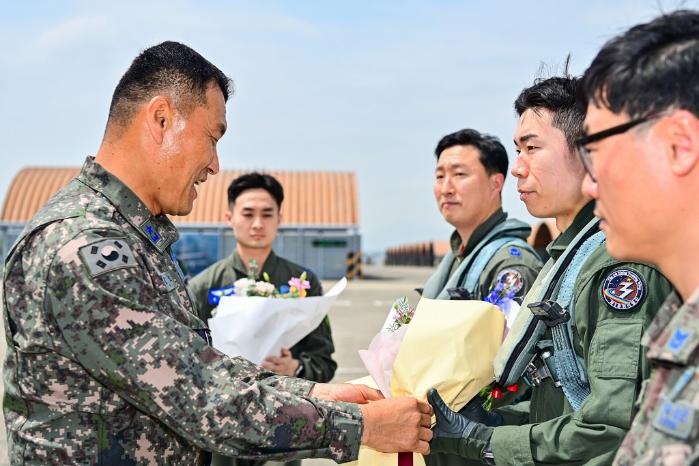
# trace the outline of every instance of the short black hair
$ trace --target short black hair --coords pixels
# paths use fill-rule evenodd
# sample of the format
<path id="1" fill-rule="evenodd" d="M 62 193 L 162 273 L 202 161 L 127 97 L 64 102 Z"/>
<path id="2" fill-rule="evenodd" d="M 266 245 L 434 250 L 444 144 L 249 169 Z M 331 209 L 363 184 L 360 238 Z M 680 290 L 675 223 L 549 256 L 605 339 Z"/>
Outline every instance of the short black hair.
<path id="1" fill-rule="evenodd" d="M 658 17 L 648 23 L 637 25 L 607 42 L 596 56 L 583 76 L 582 95 L 584 101 L 591 101 L 596 105 L 605 107 L 617 114 L 624 112 L 634 119 L 672 108 L 684 109 L 699 117 L 699 12 L 690 10 L 679 10 Z"/>
<path id="2" fill-rule="evenodd" d="M 582 136 L 585 113 L 584 107 L 579 99 L 578 90 L 580 83 L 580 78 L 566 75 L 562 76 L 536 79 L 533 85 L 522 90 L 514 103 L 515 110 L 520 117 L 527 109 L 536 112 L 542 109 L 548 110 L 552 115 L 551 125 L 562 131 L 566 139 L 567 144 L 572 154 L 575 150 L 577 139 Z"/>
<path id="3" fill-rule="evenodd" d="M 271 175 L 257 172 L 252 172 L 240 176 L 232 181 L 228 188 L 228 201 L 229 205 L 233 205 L 240 194 L 247 190 L 254 189 L 265 189 L 275 200 L 280 210 L 284 199 L 284 191 L 282 185 L 276 178 Z"/>
<path id="4" fill-rule="evenodd" d="M 506 149 L 497 137 L 477 131 L 473 129 L 462 129 L 462 130 L 449 134 L 443 137 L 436 146 L 435 153 L 437 160 L 439 160 L 441 153 L 448 148 L 459 145 L 472 146 L 479 150 L 479 160 L 484 167 L 488 175 L 500 173 L 506 177 L 508 168 L 508 158 Z"/>
<path id="5" fill-rule="evenodd" d="M 172 98 L 179 111 L 185 115 L 197 105 L 206 105 L 206 88 L 213 82 L 220 88 L 226 102 L 232 90 L 232 81 L 219 69 L 190 47 L 177 42 L 167 41 L 142 51 L 133 61 L 117 85 L 113 94 L 109 112 L 109 123 L 115 123 L 123 127 L 129 125 L 139 106 L 158 94 L 166 94 Z"/>

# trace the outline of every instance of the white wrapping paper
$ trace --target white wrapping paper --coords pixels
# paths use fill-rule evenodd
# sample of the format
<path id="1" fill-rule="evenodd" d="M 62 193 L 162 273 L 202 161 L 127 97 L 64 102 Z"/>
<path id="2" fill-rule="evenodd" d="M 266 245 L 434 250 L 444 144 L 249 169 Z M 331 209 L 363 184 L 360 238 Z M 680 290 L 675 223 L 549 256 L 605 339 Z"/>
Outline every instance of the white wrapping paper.
<path id="1" fill-rule="evenodd" d="M 336 298 L 346 287 L 347 281 L 344 277 L 330 289 L 324 296 L 289 299 L 254 297 L 240 297 L 230 296 L 222 297 L 216 309 L 216 315 L 208 320 L 214 347 L 231 357 L 241 356 L 256 364 L 261 364 L 268 355 L 278 356 L 282 347 L 290 348 L 310 333 L 322 322 Z"/>

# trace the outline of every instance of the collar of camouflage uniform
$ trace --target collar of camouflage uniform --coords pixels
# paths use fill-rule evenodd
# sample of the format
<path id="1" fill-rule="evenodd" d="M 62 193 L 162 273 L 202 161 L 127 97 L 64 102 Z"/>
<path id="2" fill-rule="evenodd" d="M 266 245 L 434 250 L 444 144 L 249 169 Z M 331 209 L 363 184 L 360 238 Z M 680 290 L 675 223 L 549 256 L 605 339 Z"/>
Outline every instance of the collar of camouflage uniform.
<path id="1" fill-rule="evenodd" d="M 161 252 L 165 251 L 169 246 L 178 240 L 179 234 L 176 228 L 166 215 L 153 216 L 147 207 L 133 191 L 116 177 L 95 162 L 94 157 L 88 157 L 77 179 L 84 184 L 105 196 L 133 227 L 155 247 Z"/>

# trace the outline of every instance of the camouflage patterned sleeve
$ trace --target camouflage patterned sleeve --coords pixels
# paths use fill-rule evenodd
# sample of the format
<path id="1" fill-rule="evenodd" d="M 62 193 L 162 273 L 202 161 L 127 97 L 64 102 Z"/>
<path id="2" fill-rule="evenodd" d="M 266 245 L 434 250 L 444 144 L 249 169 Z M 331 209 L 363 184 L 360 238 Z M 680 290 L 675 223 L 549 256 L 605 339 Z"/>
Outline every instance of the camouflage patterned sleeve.
<path id="1" fill-rule="evenodd" d="M 213 310 L 214 306 L 208 303 L 208 293 L 210 286 L 206 269 L 205 271 L 194 277 L 189 280 L 188 286 L 194 307 L 200 319 L 207 321 L 211 316 L 211 311 Z"/>
<path id="2" fill-rule="evenodd" d="M 141 411 L 158 420 L 199 448 L 230 456 L 266 458 L 277 458 L 325 456 L 342 463 L 357 458 L 362 428 L 361 413 L 358 406 L 346 403 L 328 403 L 313 398 L 296 396 L 276 388 L 296 387 L 307 393 L 312 383 L 277 376 L 275 389 L 270 373 L 260 373 L 260 368 L 239 358 L 228 358 L 208 345 L 185 321 L 187 317 L 172 309 L 172 304 L 154 284 L 147 252 L 134 248 L 137 265 L 98 271 L 80 254 L 86 248 L 120 232 L 91 231 L 81 233 L 63 245 L 54 256 L 48 272 L 44 303 L 45 312 L 54 320 L 60 333 L 56 337 L 62 350 L 87 370 L 92 377 Z"/>

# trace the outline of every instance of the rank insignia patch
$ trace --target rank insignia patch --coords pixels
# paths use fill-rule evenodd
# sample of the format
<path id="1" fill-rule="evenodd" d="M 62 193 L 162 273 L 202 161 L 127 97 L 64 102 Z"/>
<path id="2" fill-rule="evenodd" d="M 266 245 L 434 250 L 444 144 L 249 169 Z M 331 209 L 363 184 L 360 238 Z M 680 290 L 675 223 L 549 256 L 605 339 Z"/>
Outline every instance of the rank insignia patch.
<path id="1" fill-rule="evenodd" d="M 524 285 L 524 279 L 522 275 L 516 270 L 511 268 L 502 270 L 498 275 L 496 279 L 498 283 L 501 283 L 513 293 L 516 295 L 517 292 L 521 290 Z"/>
<path id="2" fill-rule="evenodd" d="M 120 268 L 137 267 L 138 265 L 130 248 L 124 239 L 106 239 L 101 241 L 84 246 L 79 249 L 79 254 L 83 262 L 87 266 L 92 277 Z"/>
<path id="3" fill-rule="evenodd" d="M 691 329 L 683 329 L 682 326 L 674 329 L 672 336 L 666 344 L 666 348 L 674 354 L 676 354 L 680 352 L 690 338 L 694 333 Z"/>
<path id="4" fill-rule="evenodd" d="M 140 227 L 152 244 L 157 247 L 164 241 L 164 239 L 157 230 L 150 220 L 145 221 Z"/>
<path id="5" fill-rule="evenodd" d="M 653 427 L 658 430 L 674 437 L 685 440 L 688 440 L 693 430 L 696 411 L 690 402 L 682 401 L 673 402 L 665 399 L 657 412 L 653 423 Z"/>
<path id="6" fill-rule="evenodd" d="M 620 311 L 630 311 L 640 304 L 645 296 L 645 287 L 642 279 L 637 273 L 629 269 L 617 269 L 609 274 L 604 280 L 602 288 L 602 296 L 604 300 L 613 310 Z"/>

